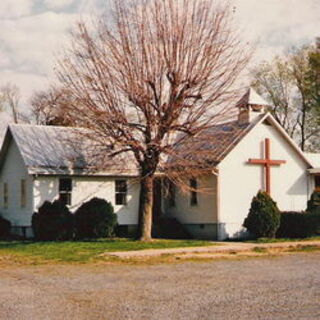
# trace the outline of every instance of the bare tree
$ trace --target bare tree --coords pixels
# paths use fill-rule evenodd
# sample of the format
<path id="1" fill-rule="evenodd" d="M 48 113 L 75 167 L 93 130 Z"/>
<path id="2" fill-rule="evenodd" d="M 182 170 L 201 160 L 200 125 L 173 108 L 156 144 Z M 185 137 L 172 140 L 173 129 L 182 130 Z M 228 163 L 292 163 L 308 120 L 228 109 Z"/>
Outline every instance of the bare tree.
<path id="1" fill-rule="evenodd" d="M 317 73 L 311 62 L 317 62 L 317 50 L 310 46 L 305 46 L 298 48 L 293 48 L 287 52 L 285 56 L 277 56 L 269 63 L 265 62 L 255 68 L 252 72 L 253 79 L 252 86 L 269 101 L 271 102 L 273 114 L 279 123 L 284 127 L 288 134 L 298 142 L 302 150 L 312 149 L 315 146 L 320 147 L 318 143 L 320 130 L 319 125 L 320 119 L 319 106 L 315 95 L 316 89 L 316 85 Z"/>
<path id="2" fill-rule="evenodd" d="M 232 9 L 221 2 L 205 0 L 138 0 L 134 2 L 127 0 L 113 0 L 113 16 L 101 18 L 90 29 L 83 23 L 79 23 L 73 34 L 72 49 L 58 65 L 58 75 L 61 82 L 71 93 L 73 102 L 67 106 L 77 124 L 89 129 L 88 137 L 97 144 L 101 143 L 102 157 L 107 161 L 120 155 L 133 158 L 139 172 L 140 189 L 139 238 L 148 241 L 151 237 L 153 194 L 153 183 L 156 172 L 160 172 L 176 183 L 183 183 L 186 177 L 195 176 L 211 168 L 213 164 L 208 161 L 208 151 L 193 157 L 200 145 L 192 142 L 194 138 L 202 134 L 215 123 L 225 118 L 225 111 L 238 97 L 234 84 L 249 59 L 248 50 L 232 27 Z M 188 155 L 180 152 L 181 148 L 188 151 Z"/>
<path id="3" fill-rule="evenodd" d="M 271 105 L 273 114 L 276 119 L 292 138 L 294 137 L 298 129 L 298 120 L 293 103 L 292 94 L 294 90 L 294 85 L 291 71 L 287 61 L 277 56 L 271 63 L 264 62 L 251 71 L 253 76 L 252 86 L 257 89 L 258 92 L 267 98 Z"/>
<path id="4" fill-rule="evenodd" d="M 66 106 L 71 103 L 70 98 L 69 91 L 63 88 L 51 87 L 46 90 L 38 91 L 33 94 L 30 100 L 31 110 L 31 117 L 37 124 L 42 125 L 58 125 L 67 126 L 75 123 L 73 121 L 71 122 L 67 113 L 68 109 Z"/>
<path id="5" fill-rule="evenodd" d="M 18 111 L 20 99 L 20 91 L 18 87 L 17 86 L 10 83 L 7 83 L 7 84 L 1 87 L 0 90 L 0 110 L 3 111 L 7 110 L 11 113 L 14 123 L 18 123 L 19 117 L 19 111 Z"/>

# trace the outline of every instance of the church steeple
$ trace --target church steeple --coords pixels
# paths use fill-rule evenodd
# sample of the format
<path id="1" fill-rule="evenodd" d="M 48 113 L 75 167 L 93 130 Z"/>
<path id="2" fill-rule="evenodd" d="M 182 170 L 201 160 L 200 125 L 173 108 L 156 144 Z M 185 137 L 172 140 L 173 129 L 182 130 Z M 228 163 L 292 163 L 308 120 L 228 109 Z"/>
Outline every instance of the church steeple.
<path id="1" fill-rule="evenodd" d="M 251 88 L 249 88 L 242 98 L 239 101 L 236 106 L 239 110 L 238 115 L 238 123 L 241 125 L 250 123 L 253 119 L 257 117 L 257 116 L 266 112 L 269 105 L 266 101 Z"/>

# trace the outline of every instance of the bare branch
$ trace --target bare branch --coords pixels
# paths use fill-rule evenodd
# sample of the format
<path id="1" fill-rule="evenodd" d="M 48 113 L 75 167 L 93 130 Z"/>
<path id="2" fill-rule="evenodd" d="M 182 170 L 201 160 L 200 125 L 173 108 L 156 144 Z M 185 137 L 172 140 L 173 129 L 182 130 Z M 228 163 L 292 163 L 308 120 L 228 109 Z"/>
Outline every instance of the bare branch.
<path id="1" fill-rule="evenodd" d="M 189 157 L 182 160 L 176 153 L 177 142 L 188 145 L 190 154 L 198 150 L 192 147 L 193 138 L 203 132 L 219 120 L 226 119 L 231 115 L 226 111 L 237 101 L 239 92 L 235 82 L 248 61 L 250 55 L 247 46 L 242 44 L 239 35 L 231 28 L 232 12 L 229 6 L 217 1 L 201 0 L 139 0 L 133 3 L 127 0 L 113 0 L 113 19 L 101 17 L 91 32 L 84 23 L 79 23 L 73 34 L 72 46 L 67 57 L 58 63 L 58 76 L 62 84 L 71 94 L 73 103 L 66 106 L 66 112 L 71 115 L 79 126 L 90 129 L 93 133 L 91 139 L 97 141 L 97 136 L 104 136 L 103 142 L 113 146 L 112 156 L 129 153 L 133 155 L 141 177 L 141 190 L 149 194 L 152 187 L 148 178 L 152 180 L 156 171 L 164 173 L 177 183 L 183 183 L 182 177 L 193 176 L 214 166 L 209 160 L 210 150 L 196 161 Z M 174 166 L 168 164 L 168 158 L 175 162 Z M 178 173 L 181 179 L 176 178 Z"/>

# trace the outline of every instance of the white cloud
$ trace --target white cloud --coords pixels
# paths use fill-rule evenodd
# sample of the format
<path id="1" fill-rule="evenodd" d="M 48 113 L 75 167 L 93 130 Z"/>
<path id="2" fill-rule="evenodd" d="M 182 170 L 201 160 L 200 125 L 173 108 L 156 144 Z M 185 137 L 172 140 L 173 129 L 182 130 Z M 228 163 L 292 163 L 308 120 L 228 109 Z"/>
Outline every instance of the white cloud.
<path id="1" fill-rule="evenodd" d="M 15 83 L 22 88 L 24 99 L 35 89 L 40 89 L 46 86 L 52 77 L 55 59 L 53 53 L 58 53 L 68 42 L 68 31 L 76 20 L 85 18 L 94 13 L 100 13 L 108 7 L 108 0 L 0 0 L 0 85 L 8 81 Z M 243 29 L 244 39 L 256 44 L 256 52 L 254 61 L 260 61 L 264 59 L 269 59 L 276 53 L 280 53 L 288 46 L 310 41 L 319 36 L 320 24 L 319 14 L 320 10 L 320 0 L 233 0 L 236 10 L 235 16 Z M 56 10 L 59 12 L 46 11 L 42 10 Z"/>
<path id="2" fill-rule="evenodd" d="M 236 18 L 240 24 L 244 29 L 244 37 L 251 42 L 256 43 L 257 49 L 256 60 L 263 58 L 267 59 L 271 56 L 282 51 L 286 48 L 295 45 L 299 45 L 310 42 L 317 36 L 319 36 L 320 24 L 319 14 L 320 10 L 320 2 L 317 0 L 266 0 L 262 1 L 252 0 L 234 0 L 234 4 L 236 8 Z"/>
<path id="3" fill-rule="evenodd" d="M 11 56 L 12 69 L 25 72 L 41 74 L 46 74 L 50 73 L 53 67 L 54 55 L 68 42 L 68 31 L 79 17 L 74 14 L 59 14 L 51 12 L 46 12 L 38 15 L 25 17 L 17 20 L 4 20 L 0 21 L 0 28 L 2 31 L 0 34 L 0 40 L 2 47 L 2 51 L 6 52 L 6 57 Z M 0 64 L 3 59 L 7 63 L 9 62 L 0 56 Z"/>
<path id="4" fill-rule="evenodd" d="M 7 70 L 0 70 L 0 80 L 1 78 L 0 86 L 1 86 L 9 82 L 14 84 L 18 86 L 21 92 L 21 104 L 24 105 L 28 104 L 28 100 L 31 92 L 35 90 L 39 90 L 43 89 L 47 87 L 49 83 L 49 78 L 46 76 L 38 75 L 30 73 L 25 73 L 17 71 Z"/>
<path id="5" fill-rule="evenodd" d="M 0 68 L 3 69 L 9 67 L 11 62 L 9 55 L 5 54 L 5 53 L 0 51 Z"/>
<path id="6" fill-rule="evenodd" d="M 33 5 L 33 0 L 1 0 L 0 3 L 0 18 L 14 18 L 19 17 L 25 15 L 29 15 L 31 12 Z"/>
<path id="7" fill-rule="evenodd" d="M 0 20 L 0 67 L 0 86 L 8 82 L 12 82 L 22 89 L 22 102 L 25 104 L 34 90 L 42 89 L 48 86 L 49 80 L 53 78 L 53 69 L 55 62 L 55 55 L 67 45 L 68 41 L 68 31 L 79 17 L 75 14 L 71 14 L 48 12 L 37 15 L 24 17 L 17 19 L 8 19 Z"/>
<path id="8" fill-rule="evenodd" d="M 75 0 L 45 0 L 44 3 L 49 9 L 62 9 L 66 7 L 71 5 L 74 1 Z"/>

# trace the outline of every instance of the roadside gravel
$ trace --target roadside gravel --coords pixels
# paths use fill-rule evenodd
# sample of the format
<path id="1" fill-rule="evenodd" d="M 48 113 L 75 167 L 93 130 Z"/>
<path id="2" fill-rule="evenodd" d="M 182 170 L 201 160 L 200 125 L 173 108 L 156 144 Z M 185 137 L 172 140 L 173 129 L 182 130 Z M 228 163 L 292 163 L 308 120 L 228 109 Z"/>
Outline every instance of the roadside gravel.
<path id="1" fill-rule="evenodd" d="M 261 248 L 270 249 L 279 249 L 298 248 L 302 246 L 312 246 L 320 248 L 320 240 L 314 241 L 291 241 L 287 242 L 265 243 L 234 242 L 216 242 L 214 246 L 186 247 L 178 248 L 156 249 L 152 249 L 129 251 L 107 252 L 104 253 L 100 256 L 113 256 L 122 259 L 126 259 L 144 257 L 154 257 L 163 255 L 168 254 L 174 255 L 181 254 L 204 254 L 202 253 L 212 254 L 236 252 L 247 252 L 252 250 L 257 247 Z"/>
<path id="2" fill-rule="evenodd" d="M 13 320 L 78 319 L 76 320 L 117 319 L 143 320 L 198 319 L 235 319 L 239 320 L 244 319 L 320 319 L 320 251 L 310 253 L 298 253 L 277 257 L 252 258 L 241 260 L 225 260 L 205 262 L 186 262 L 175 264 L 147 265 L 125 265 L 121 264 L 105 265 L 53 265 L 0 268 L 0 319 Z"/>

